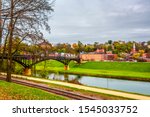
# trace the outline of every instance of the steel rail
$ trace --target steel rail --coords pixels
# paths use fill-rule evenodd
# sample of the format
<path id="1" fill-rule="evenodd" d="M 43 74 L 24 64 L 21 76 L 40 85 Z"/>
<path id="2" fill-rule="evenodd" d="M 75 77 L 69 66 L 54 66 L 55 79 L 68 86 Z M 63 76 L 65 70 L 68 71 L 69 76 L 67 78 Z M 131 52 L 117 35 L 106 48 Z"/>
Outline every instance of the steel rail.
<path id="1" fill-rule="evenodd" d="M 34 88 L 37 88 L 48 92 L 63 96 L 67 97 L 71 99 L 78 100 L 98 100 L 96 98 L 84 95 L 82 95 L 68 91 L 63 90 L 55 88 L 53 88 L 46 86 L 41 85 L 37 83 L 30 82 L 25 80 L 17 79 L 13 78 L 12 81 L 14 83 L 27 86 Z M 5 78 L 0 76 L 0 80 L 7 80 Z"/>

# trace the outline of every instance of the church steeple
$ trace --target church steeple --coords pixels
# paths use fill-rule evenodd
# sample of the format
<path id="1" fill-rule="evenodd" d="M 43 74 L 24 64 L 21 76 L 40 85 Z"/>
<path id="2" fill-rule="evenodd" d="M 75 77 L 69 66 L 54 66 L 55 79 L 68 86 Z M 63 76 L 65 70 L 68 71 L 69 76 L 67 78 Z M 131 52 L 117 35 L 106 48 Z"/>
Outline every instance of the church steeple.
<path id="1" fill-rule="evenodd" d="M 132 52 L 131 50 L 132 54 L 136 53 L 136 47 L 134 41 L 133 43 Z"/>
<path id="2" fill-rule="evenodd" d="M 135 53 L 136 50 L 135 43 L 133 43 L 133 52 Z"/>

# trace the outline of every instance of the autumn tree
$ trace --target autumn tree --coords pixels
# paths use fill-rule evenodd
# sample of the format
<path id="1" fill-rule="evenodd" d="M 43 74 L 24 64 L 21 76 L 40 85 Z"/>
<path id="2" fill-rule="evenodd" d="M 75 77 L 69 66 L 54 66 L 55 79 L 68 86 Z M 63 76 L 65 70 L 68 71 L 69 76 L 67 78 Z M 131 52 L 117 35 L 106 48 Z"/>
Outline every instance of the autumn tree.
<path id="1" fill-rule="evenodd" d="M 83 51 L 84 47 L 83 43 L 80 41 L 78 41 L 78 48 L 77 51 L 79 55 L 82 51 Z"/>
<path id="2" fill-rule="evenodd" d="M 8 67 L 7 74 L 7 81 L 11 81 L 12 55 L 13 57 L 12 46 L 13 46 L 12 41 L 15 36 L 18 36 L 23 42 L 26 38 L 26 43 L 28 39 L 28 42 L 35 40 L 43 39 L 43 35 L 41 31 L 40 32 L 40 28 L 42 28 L 47 31 L 50 32 L 50 27 L 48 23 L 49 15 L 53 10 L 52 8 L 53 2 L 49 0 L 6 0 L 2 2 L 3 9 L 2 7 L 1 12 L 2 12 L 1 17 L 3 17 L 2 32 L 4 36 L 1 38 L 5 39 L 5 43 L 8 39 L 8 53 L 7 69 Z M 20 41 L 18 44 L 21 43 Z"/>

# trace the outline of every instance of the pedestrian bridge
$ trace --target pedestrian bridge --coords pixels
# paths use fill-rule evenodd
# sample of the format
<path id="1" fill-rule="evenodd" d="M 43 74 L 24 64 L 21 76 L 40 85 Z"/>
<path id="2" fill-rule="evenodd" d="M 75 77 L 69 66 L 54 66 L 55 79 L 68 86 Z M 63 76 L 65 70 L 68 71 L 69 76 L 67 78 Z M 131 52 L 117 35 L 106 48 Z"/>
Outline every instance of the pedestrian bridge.
<path id="1" fill-rule="evenodd" d="M 67 70 L 68 70 L 69 66 L 68 66 L 71 60 L 72 61 L 77 61 L 75 62 L 80 63 L 80 57 L 78 56 L 66 56 L 59 54 L 61 55 L 57 55 L 53 54 L 53 55 L 44 56 L 34 55 L 14 55 L 12 56 L 12 60 L 18 63 L 24 67 L 25 69 L 26 74 L 24 75 L 29 75 L 32 73 L 28 73 L 31 71 L 32 66 L 43 61 L 50 60 L 55 60 L 60 62 L 64 64 L 64 69 Z M 8 59 L 8 56 L 7 55 L 1 56 L 3 55 L 0 55 L 0 59 Z"/>

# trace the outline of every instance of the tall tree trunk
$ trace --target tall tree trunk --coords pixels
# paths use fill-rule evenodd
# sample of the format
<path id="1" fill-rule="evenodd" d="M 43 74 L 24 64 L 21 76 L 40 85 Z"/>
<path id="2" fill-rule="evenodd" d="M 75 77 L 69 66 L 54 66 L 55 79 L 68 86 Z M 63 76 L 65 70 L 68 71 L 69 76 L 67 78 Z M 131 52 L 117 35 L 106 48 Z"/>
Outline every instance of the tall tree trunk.
<path id="1" fill-rule="evenodd" d="M 11 78 L 12 66 L 12 45 L 13 31 L 14 27 L 13 26 L 13 11 L 14 7 L 13 4 L 13 0 L 11 0 L 11 5 L 10 18 L 10 24 L 9 29 L 10 33 L 8 45 L 8 53 L 7 66 L 7 76 L 6 81 L 11 82 Z"/>
<path id="2" fill-rule="evenodd" d="M 1 54 L 2 46 L 2 0 L 0 0 L 0 52 Z"/>
<path id="3" fill-rule="evenodd" d="M 6 50 L 7 48 L 6 47 L 8 39 L 9 33 L 8 33 L 5 40 L 4 41 L 3 50 L 1 54 L 1 64 L 0 62 L 1 66 L 0 69 L 2 69 L 2 71 L 5 70 L 4 57 L 5 55 L 6 57 Z"/>
<path id="4" fill-rule="evenodd" d="M 0 0 L 0 55 L 1 57 L 2 47 L 2 11 L 1 13 L 2 7 L 2 0 Z M 1 70 L 2 70 L 2 66 L 3 67 L 1 63 L 2 63 L 4 61 L 0 60 L 0 64 L 1 64 L 0 69 Z"/>

